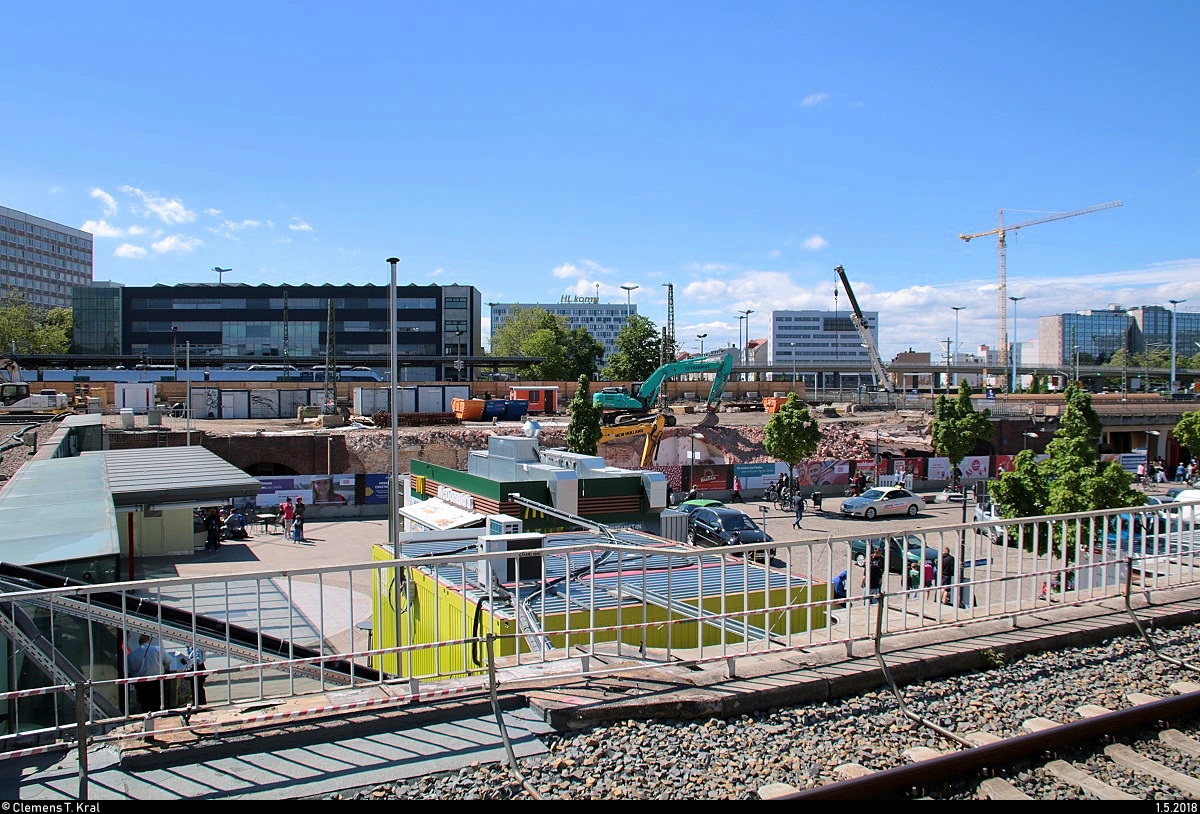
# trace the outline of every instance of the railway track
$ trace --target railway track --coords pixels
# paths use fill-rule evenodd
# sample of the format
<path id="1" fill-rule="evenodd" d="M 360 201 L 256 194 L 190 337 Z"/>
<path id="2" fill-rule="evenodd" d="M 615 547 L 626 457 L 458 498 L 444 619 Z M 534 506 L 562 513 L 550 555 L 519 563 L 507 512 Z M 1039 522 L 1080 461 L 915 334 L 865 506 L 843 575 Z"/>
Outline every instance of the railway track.
<path id="1" fill-rule="evenodd" d="M 1091 704 L 1078 707 L 1076 721 L 1062 722 L 1034 716 L 1021 722 L 1019 735 L 1001 737 L 980 730 L 953 736 L 959 743 L 946 743 L 946 750 L 915 744 L 898 755 L 903 764 L 876 771 L 856 763 L 842 764 L 833 773 L 843 779 L 802 790 L 783 784 L 769 784 L 758 791 L 761 798 L 795 800 L 893 799 L 987 799 L 1013 801 L 1047 799 L 1145 800 L 1149 799 L 1200 800 L 1200 684 L 1179 681 L 1171 686 L 1172 696 L 1162 697 L 1130 692 L 1126 709 L 1114 710 Z M 1179 812 L 1197 811 L 1185 806 Z"/>

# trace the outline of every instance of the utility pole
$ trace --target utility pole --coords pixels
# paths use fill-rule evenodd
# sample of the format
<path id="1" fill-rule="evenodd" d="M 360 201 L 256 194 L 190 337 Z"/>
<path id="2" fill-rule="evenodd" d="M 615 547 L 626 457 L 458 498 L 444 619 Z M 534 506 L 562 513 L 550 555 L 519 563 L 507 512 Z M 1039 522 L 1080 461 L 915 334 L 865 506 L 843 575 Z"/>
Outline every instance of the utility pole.
<path id="1" fill-rule="evenodd" d="M 223 274 L 230 272 L 234 269 L 225 269 L 218 267 L 214 267 L 212 270 L 218 273 L 219 279 L 218 285 L 223 285 Z"/>
<path id="2" fill-rule="evenodd" d="M 324 377 L 324 406 L 321 413 L 328 414 L 333 414 L 337 413 L 336 397 L 337 392 L 335 317 L 335 309 L 334 300 L 330 296 L 327 307 L 327 334 L 326 355 Z"/>

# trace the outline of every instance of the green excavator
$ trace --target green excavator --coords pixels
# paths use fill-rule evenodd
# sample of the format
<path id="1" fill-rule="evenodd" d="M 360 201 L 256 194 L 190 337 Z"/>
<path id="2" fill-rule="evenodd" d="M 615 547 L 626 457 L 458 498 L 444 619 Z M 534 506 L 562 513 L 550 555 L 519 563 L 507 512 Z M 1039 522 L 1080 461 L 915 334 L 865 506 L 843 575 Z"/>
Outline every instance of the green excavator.
<path id="1" fill-rule="evenodd" d="M 619 425 L 643 422 L 663 414 L 669 427 L 676 423 L 675 415 L 667 411 L 665 404 L 660 404 L 664 380 L 678 376 L 699 373 L 714 373 L 704 416 L 698 426 L 702 428 L 715 426 L 718 422 L 717 411 L 720 399 L 732 370 L 732 357 L 729 353 L 674 361 L 659 367 L 642 382 L 633 382 L 631 387 L 607 387 L 593 394 L 593 405 L 603 409 L 602 424 L 607 425 Z"/>

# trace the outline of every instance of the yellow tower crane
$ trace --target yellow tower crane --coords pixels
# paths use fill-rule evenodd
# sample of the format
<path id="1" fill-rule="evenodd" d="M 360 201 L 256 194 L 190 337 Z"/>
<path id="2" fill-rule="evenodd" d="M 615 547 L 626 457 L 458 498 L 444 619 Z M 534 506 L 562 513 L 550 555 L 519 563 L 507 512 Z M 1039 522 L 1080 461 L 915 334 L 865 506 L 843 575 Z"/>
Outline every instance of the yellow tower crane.
<path id="1" fill-rule="evenodd" d="M 1054 213 L 1038 218 L 1010 225 L 1004 225 L 1004 209 L 999 210 L 999 224 L 997 228 L 971 235 L 959 234 L 960 238 L 968 242 L 973 239 L 993 235 L 998 235 L 999 276 L 998 281 L 998 348 L 1001 359 L 1005 364 L 1006 376 L 1014 361 L 1007 337 L 1006 328 L 1006 303 L 1007 297 L 1006 274 L 1006 233 L 1015 231 L 1022 228 L 1121 206 L 1120 200 L 1073 211 Z M 1009 381 L 1007 389 L 1011 392 L 1016 383 Z"/>

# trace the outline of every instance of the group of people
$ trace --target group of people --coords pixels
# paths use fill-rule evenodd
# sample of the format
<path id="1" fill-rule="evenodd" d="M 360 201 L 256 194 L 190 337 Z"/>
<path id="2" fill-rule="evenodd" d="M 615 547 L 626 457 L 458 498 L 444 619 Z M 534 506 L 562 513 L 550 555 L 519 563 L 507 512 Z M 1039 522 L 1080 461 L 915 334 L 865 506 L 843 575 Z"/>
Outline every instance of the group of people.
<path id="1" fill-rule="evenodd" d="M 1144 485 L 1152 483 L 1168 483 L 1168 471 L 1164 460 L 1161 456 L 1151 461 L 1138 463 L 1135 482 L 1140 485 Z M 1200 474 L 1200 463 L 1195 457 L 1186 462 L 1181 460 L 1177 463 L 1173 475 L 1173 481 L 1177 483 L 1193 483 Z"/>
<path id="2" fill-rule="evenodd" d="M 283 530 L 284 537 L 298 543 L 306 541 L 304 535 L 304 522 L 306 507 L 302 497 L 298 496 L 294 499 L 289 495 L 279 506 L 277 510 L 277 519 Z"/>
<path id="3" fill-rule="evenodd" d="M 247 521 L 243 510 L 239 507 L 209 507 L 204 512 L 202 521 L 205 533 L 205 551 L 215 551 L 220 548 L 222 540 L 245 540 L 250 538 L 247 526 Z"/>
<path id="4" fill-rule="evenodd" d="M 191 693 L 195 706 L 206 706 L 205 675 L 193 675 L 182 677 L 177 684 L 169 684 L 162 676 L 172 673 L 192 673 L 206 670 L 204 651 L 196 647 L 189 647 L 167 655 L 150 635 L 143 633 L 138 636 L 138 646 L 130 651 L 126 659 L 126 677 L 150 679 L 133 683 L 136 700 L 142 713 L 151 713 L 161 711 L 165 704 L 175 706 L 182 696 Z"/>

